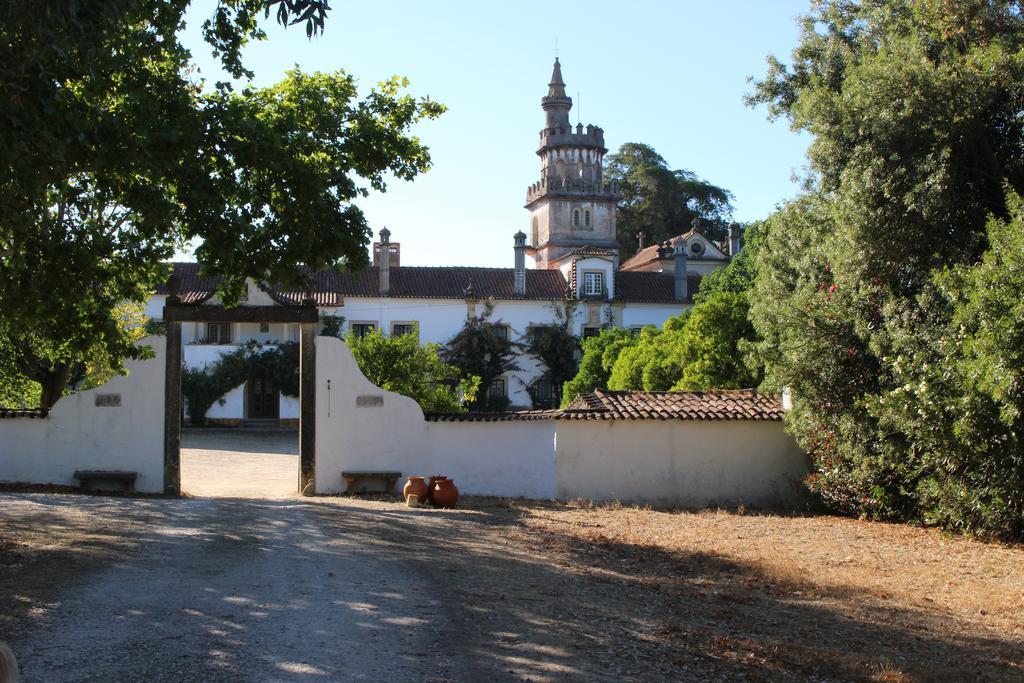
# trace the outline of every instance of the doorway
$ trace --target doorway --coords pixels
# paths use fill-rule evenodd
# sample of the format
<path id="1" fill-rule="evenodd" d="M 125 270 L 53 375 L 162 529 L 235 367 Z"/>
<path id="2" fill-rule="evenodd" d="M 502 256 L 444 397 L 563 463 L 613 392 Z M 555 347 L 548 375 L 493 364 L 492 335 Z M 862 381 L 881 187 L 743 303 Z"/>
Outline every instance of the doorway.
<path id="1" fill-rule="evenodd" d="M 266 373 L 252 374 L 247 381 L 247 418 L 255 420 L 278 420 L 280 413 L 280 397 L 278 389 L 272 378 Z"/>

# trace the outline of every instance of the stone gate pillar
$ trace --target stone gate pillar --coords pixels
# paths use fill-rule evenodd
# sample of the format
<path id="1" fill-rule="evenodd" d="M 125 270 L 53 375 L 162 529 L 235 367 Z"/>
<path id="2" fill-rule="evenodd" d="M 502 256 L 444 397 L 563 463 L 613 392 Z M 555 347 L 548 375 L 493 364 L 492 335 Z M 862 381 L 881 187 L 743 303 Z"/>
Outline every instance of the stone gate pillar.
<path id="1" fill-rule="evenodd" d="M 299 436 L 300 467 L 299 476 L 299 492 L 304 495 L 315 495 L 315 487 L 316 383 L 316 325 L 312 323 L 302 323 L 300 338 L 300 413 Z"/>

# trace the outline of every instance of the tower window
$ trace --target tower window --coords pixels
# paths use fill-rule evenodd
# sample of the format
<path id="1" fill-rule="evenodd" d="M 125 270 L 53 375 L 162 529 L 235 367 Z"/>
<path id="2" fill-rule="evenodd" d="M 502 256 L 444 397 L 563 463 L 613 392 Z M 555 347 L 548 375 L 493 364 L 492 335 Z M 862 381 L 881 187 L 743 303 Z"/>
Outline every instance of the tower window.
<path id="1" fill-rule="evenodd" d="M 580 227 L 580 211 L 577 209 L 573 211 L 573 223 L 574 227 Z"/>
<path id="2" fill-rule="evenodd" d="M 584 214 L 584 219 L 585 227 L 590 227 L 591 225 L 591 212 L 587 209 Z"/>

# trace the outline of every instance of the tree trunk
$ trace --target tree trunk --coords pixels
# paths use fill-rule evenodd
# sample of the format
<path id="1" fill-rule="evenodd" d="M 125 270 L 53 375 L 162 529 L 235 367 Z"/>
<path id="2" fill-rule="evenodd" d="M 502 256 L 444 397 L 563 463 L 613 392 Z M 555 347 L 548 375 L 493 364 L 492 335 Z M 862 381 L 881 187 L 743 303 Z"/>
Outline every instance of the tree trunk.
<path id="1" fill-rule="evenodd" d="M 70 373 L 72 364 L 70 362 L 56 363 L 47 371 L 43 377 L 39 380 L 42 388 L 41 392 L 40 407 L 44 410 L 48 411 L 61 397 L 66 386 Z"/>

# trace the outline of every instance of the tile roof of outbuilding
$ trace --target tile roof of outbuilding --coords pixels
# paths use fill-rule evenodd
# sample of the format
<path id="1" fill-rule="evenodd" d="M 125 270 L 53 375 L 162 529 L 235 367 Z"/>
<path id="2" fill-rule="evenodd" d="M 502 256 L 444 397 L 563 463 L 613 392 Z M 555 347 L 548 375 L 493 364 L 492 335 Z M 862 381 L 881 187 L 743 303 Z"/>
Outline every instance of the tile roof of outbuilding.
<path id="1" fill-rule="evenodd" d="M 465 299 L 467 287 L 471 284 L 473 295 L 479 299 L 556 301 L 564 299 L 568 282 L 559 270 L 526 269 L 526 296 L 517 296 L 514 292 L 514 268 L 452 267 L 400 266 L 390 269 L 390 298 Z M 342 305 L 344 297 L 379 297 L 379 269 L 374 266 L 358 272 L 319 271 L 312 273 L 313 297 L 319 307 L 334 307 Z M 616 276 L 616 300 L 629 303 L 680 303 L 674 299 L 674 280 L 671 274 L 644 272 L 617 272 Z M 179 281 L 179 294 L 184 304 L 201 304 L 214 296 L 220 277 L 201 277 L 197 262 L 177 262 L 172 265 Z M 276 301 L 284 305 L 299 305 L 304 297 L 304 291 L 266 287 L 265 291 Z M 689 289 L 691 294 L 697 291 L 700 276 L 690 276 Z M 157 287 L 157 295 L 168 295 L 166 283 Z"/>
<path id="2" fill-rule="evenodd" d="M 761 394 L 752 389 L 742 390 L 724 390 L 701 392 L 673 392 L 615 391 L 597 389 L 580 395 L 564 410 L 545 410 L 513 411 L 502 413 L 462 413 L 428 414 L 425 419 L 436 422 L 486 422 L 509 421 L 568 420 L 782 420 L 784 415 L 781 397 Z"/>

